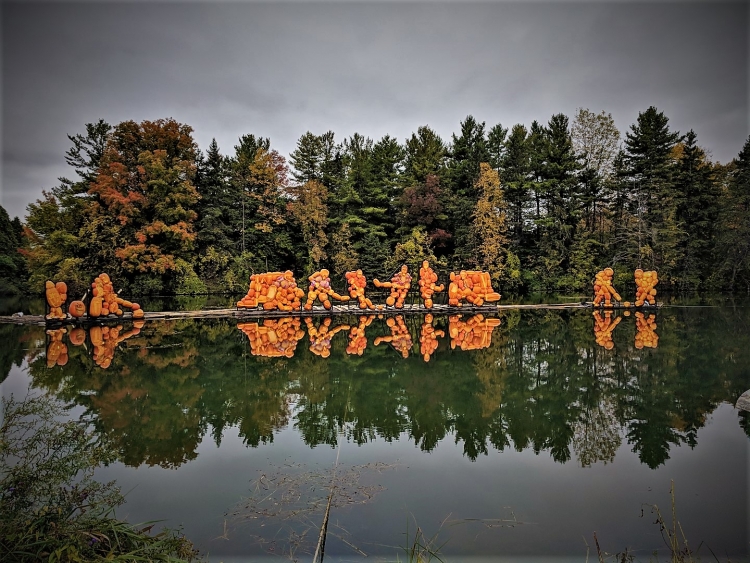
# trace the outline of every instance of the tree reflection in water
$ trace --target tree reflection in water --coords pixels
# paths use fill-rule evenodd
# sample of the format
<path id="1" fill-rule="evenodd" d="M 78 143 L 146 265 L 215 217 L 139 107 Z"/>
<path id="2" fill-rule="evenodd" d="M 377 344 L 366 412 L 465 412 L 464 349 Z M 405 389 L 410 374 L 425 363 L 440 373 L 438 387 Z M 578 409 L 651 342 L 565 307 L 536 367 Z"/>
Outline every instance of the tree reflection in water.
<path id="1" fill-rule="evenodd" d="M 372 440 L 410 439 L 424 451 L 432 451 L 445 437 L 452 436 L 470 458 L 507 448 L 548 452 L 555 461 L 568 462 L 574 454 L 581 466 L 612 461 L 624 438 L 643 463 L 654 469 L 665 462 L 673 445 L 695 446 L 697 431 L 720 402 L 732 402 L 749 387 L 750 352 L 747 309 L 718 308 L 709 310 L 665 309 L 659 312 L 659 336 L 653 315 L 622 318 L 616 313 L 592 314 L 578 311 L 506 311 L 494 318 L 466 315 L 425 317 L 407 316 L 325 318 L 317 327 L 311 319 L 285 318 L 238 324 L 229 320 L 178 320 L 149 323 L 137 331 L 129 328 L 85 336 L 72 331 L 61 340 L 67 348 L 67 362 L 48 367 L 48 357 L 28 342 L 44 339 L 43 329 L 4 327 L 8 344 L 0 357 L 5 376 L 11 365 L 27 359 L 33 384 L 81 407 L 102 438 L 115 444 L 124 464 L 176 467 L 196 457 L 197 446 L 209 431 L 218 445 L 225 427 L 236 426 L 248 447 L 273 442 L 274 434 L 292 424 L 307 445 L 334 444 L 341 438 L 362 444 Z M 376 344 L 389 343 L 394 347 L 367 346 L 366 328 Z M 309 347 L 296 345 L 306 334 L 300 322 L 306 322 Z M 332 338 L 337 332 L 349 330 L 348 338 Z M 748 430 L 746 417 L 739 421 Z"/>

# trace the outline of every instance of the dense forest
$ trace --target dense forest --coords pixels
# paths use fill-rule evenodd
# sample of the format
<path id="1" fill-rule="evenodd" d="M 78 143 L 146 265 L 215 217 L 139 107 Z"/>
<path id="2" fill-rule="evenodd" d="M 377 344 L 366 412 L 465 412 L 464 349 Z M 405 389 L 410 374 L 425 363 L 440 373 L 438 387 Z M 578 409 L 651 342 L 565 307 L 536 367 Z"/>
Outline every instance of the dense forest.
<path id="1" fill-rule="evenodd" d="M 299 279 L 324 266 L 340 281 L 345 271 L 361 267 L 369 279 L 390 274 L 401 262 L 415 265 L 425 257 L 444 269 L 480 268 L 490 271 L 500 292 L 586 290 L 596 271 L 608 264 L 616 270 L 615 284 L 631 282 L 634 267 L 658 270 L 661 290 L 750 290 L 750 137 L 731 164 L 714 163 L 692 130 L 684 134 L 670 129 L 667 116 L 650 106 L 622 137 L 610 114 L 579 109 L 572 120 L 560 113 L 543 123 L 487 126 L 469 115 L 460 126 L 448 141 L 424 125 L 402 143 L 390 136 L 375 140 L 356 134 L 339 142 L 333 132 L 303 134 L 288 159 L 274 150 L 268 138 L 243 134 L 230 154 L 223 154 L 214 140 L 204 152 L 198 149 L 190 126 L 168 119 L 111 125 L 101 120 L 70 136 L 71 145 L 65 156 L 75 179 L 59 178 L 59 184 L 27 207 L 26 220 L 12 219 L 0 207 L 0 292 L 41 292 L 46 279 L 63 280 L 78 293 L 99 273 L 106 270 L 128 294 L 245 291 L 252 272 L 291 269 Z"/>

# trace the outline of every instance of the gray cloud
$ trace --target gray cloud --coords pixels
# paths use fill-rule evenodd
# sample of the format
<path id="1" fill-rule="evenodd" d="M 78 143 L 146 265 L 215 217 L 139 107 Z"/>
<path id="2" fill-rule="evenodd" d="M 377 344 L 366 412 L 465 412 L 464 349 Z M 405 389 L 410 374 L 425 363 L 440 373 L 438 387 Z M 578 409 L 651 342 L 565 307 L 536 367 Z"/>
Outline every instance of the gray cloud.
<path id="1" fill-rule="evenodd" d="M 203 149 L 214 136 L 227 154 L 243 132 L 267 136 L 282 154 L 290 153 L 301 133 L 333 130 L 340 140 L 356 131 L 375 138 L 389 133 L 402 140 L 419 126 L 427 123 L 448 139 L 468 113 L 489 124 L 546 121 L 555 112 L 573 113 L 577 107 L 610 111 L 623 133 L 650 104 L 665 112 L 675 130 L 695 129 L 700 142 L 720 161 L 729 161 L 739 151 L 747 135 L 748 7 L 743 3 L 680 3 L 637 4 L 615 3 L 337 3 L 233 4 L 214 2 L 182 4 L 107 3 L 103 4 L 57 2 L 49 4 L 2 4 L 3 65 L 3 182 L 0 202 L 13 215 L 24 215 L 26 205 L 55 184 L 58 176 L 71 174 L 64 161 L 68 135 L 82 131 L 84 123 L 103 118 L 113 124 L 126 119 L 142 120 L 171 116 L 194 127 L 196 139 Z"/>

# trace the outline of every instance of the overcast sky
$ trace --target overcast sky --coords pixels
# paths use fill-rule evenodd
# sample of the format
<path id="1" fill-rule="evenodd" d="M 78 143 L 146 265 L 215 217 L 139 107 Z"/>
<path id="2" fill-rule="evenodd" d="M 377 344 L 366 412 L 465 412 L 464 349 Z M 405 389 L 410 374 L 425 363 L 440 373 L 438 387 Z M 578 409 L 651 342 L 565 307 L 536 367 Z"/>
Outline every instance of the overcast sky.
<path id="1" fill-rule="evenodd" d="M 12 216 L 24 217 L 26 205 L 56 184 L 58 175 L 73 176 L 63 158 L 70 144 L 66 135 L 82 132 L 86 122 L 155 119 L 168 116 L 191 126 L 202 150 L 215 137 L 223 154 L 230 153 L 242 133 L 270 136 L 272 146 L 287 157 L 302 133 L 334 131 L 339 141 L 357 131 L 375 139 L 389 133 L 402 141 L 421 125 L 429 124 L 447 141 L 468 113 L 489 125 L 546 122 L 553 113 L 572 115 L 578 107 L 611 112 L 622 134 L 650 104 L 668 115 L 672 127 L 680 131 L 696 130 L 698 142 L 723 163 L 737 155 L 748 135 L 748 3 L 737 3 L 515 2 L 421 2 L 239 3 L 207 2 L 146 4 L 133 2 L 58 3 L 2 2 L 2 204 Z"/>

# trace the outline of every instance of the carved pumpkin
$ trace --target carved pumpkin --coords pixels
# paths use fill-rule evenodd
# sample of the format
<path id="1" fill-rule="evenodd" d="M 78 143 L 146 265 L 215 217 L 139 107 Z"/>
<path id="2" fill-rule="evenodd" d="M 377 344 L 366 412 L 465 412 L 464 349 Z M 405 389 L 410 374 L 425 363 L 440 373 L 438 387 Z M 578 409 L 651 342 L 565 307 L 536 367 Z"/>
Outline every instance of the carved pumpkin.
<path id="1" fill-rule="evenodd" d="M 79 327 L 80 328 L 73 328 L 69 334 L 69 339 L 71 343 L 75 346 L 80 346 L 85 342 L 86 338 L 86 333 L 84 329 Z"/>
<path id="2" fill-rule="evenodd" d="M 89 315 L 93 317 L 99 317 L 102 313 L 102 297 L 94 297 L 91 301 L 89 308 Z"/>
<path id="3" fill-rule="evenodd" d="M 70 315 L 76 318 L 80 318 L 86 314 L 86 308 L 84 302 L 77 300 L 70 303 L 69 307 L 69 311 Z"/>

